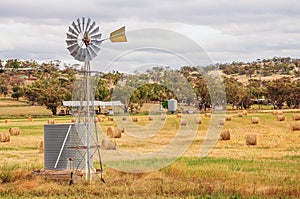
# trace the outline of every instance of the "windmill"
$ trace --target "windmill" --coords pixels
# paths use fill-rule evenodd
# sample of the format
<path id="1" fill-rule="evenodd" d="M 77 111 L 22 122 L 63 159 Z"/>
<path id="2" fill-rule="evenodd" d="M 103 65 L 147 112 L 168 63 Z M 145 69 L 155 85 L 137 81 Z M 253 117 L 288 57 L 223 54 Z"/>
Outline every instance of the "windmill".
<path id="1" fill-rule="evenodd" d="M 68 29 L 66 42 L 70 55 L 74 57 L 74 59 L 84 63 L 84 67 L 82 71 L 82 77 L 78 84 L 80 88 L 76 91 L 80 102 L 77 106 L 77 132 L 80 140 L 76 146 L 70 147 L 79 151 L 82 155 L 82 160 L 85 164 L 86 180 L 90 182 L 91 180 L 91 172 L 93 169 L 93 156 L 98 153 L 101 173 L 101 180 L 103 181 L 102 174 L 103 176 L 103 171 L 100 153 L 100 148 L 96 123 L 94 104 L 94 95 L 91 87 L 92 83 L 92 77 L 90 67 L 90 61 L 97 56 L 97 54 L 100 50 L 100 46 L 103 41 L 108 40 L 112 42 L 127 42 L 125 34 L 125 26 L 111 33 L 108 38 L 101 39 L 102 33 L 101 35 L 99 26 L 97 26 L 95 21 L 93 21 L 89 18 L 82 17 L 72 22 Z"/>

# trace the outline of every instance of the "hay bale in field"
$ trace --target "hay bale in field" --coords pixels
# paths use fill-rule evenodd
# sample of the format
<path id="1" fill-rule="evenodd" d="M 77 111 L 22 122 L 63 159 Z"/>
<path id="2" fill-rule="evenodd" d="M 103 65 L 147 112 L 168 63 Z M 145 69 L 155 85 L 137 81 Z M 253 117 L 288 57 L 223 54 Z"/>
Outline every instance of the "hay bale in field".
<path id="1" fill-rule="evenodd" d="M 231 121 L 231 116 L 230 115 L 226 115 L 225 117 L 225 121 Z"/>
<path id="2" fill-rule="evenodd" d="M 210 118 L 211 117 L 211 113 L 205 113 L 205 115 L 203 116 Z"/>
<path id="3" fill-rule="evenodd" d="M 33 121 L 31 117 L 30 116 L 27 120 L 30 122 L 32 122 Z"/>
<path id="4" fill-rule="evenodd" d="M 75 123 L 76 121 L 75 117 L 74 119 L 73 117 L 71 120 L 71 123 Z"/>
<path id="5" fill-rule="evenodd" d="M 148 117 L 149 121 L 153 121 L 153 117 L 151 116 Z"/>
<path id="6" fill-rule="evenodd" d="M 229 129 L 223 129 L 220 134 L 220 139 L 223 140 L 230 140 L 230 136 L 231 130 Z"/>
<path id="7" fill-rule="evenodd" d="M 122 121 L 126 121 L 127 119 L 127 117 L 123 116 L 122 119 Z"/>
<path id="8" fill-rule="evenodd" d="M 117 127 L 109 127 L 107 130 L 107 135 L 111 138 L 121 138 L 121 134 L 122 130 Z"/>
<path id="9" fill-rule="evenodd" d="M 49 119 L 48 122 L 48 124 L 55 124 L 55 121 L 53 119 Z"/>
<path id="10" fill-rule="evenodd" d="M 295 122 L 295 123 L 291 125 L 292 132 L 293 131 L 300 131 L 300 122 Z"/>
<path id="11" fill-rule="evenodd" d="M 225 120 L 224 119 L 220 119 L 218 122 L 219 125 L 225 125 Z"/>
<path id="12" fill-rule="evenodd" d="M 40 141 L 39 148 L 39 153 L 44 153 L 44 141 Z"/>
<path id="13" fill-rule="evenodd" d="M 182 118 L 182 114 L 180 113 L 178 113 L 177 116 L 177 118 Z"/>
<path id="14" fill-rule="evenodd" d="M 114 140 L 113 142 L 109 140 L 105 139 L 104 138 L 101 142 L 101 147 L 100 145 L 101 150 L 116 150 L 116 141 Z"/>
<path id="15" fill-rule="evenodd" d="M 14 135 L 19 135 L 20 134 L 20 130 L 19 127 L 11 127 L 10 129 L 9 127 L 9 132 L 11 136 Z"/>
<path id="16" fill-rule="evenodd" d="M 97 117 L 99 122 L 104 122 L 104 118 L 100 116 L 98 117 Z"/>
<path id="17" fill-rule="evenodd" d="M 243 117 L 243 113 L 242 112 L 238 112 L 237 115 L 239 117 Z"/>
<path id="18" fill-rule="evenodd" d="M 246 134 L 246 144 L 249 145 L 257 145 L 257 135 L 255 134 Z"/>
<path id="19" fill-rule="evenodd" d="M 202 123 L 201 118 L 195 118 L 195 123 L 197 124 L 201 124 Z"/>
<path id="20" fill-rule="evenodd" d="M 277 115 L 277 120 L 280 121 L 285 121 L 285 116 L 283 115 Z"/>
<path id="21" fill-rule="evenodd" d="M 12 121 L 10 119 L 6 119 L 4 122 L 6 123 L 10 123 Z"/>
<path id="22" fill-rule="evenodd" d="M 134 122 L 138 122 L 138 118 L 137 117 L 133 117 L 132 120 Z"/>
<path id="23" fill-rule="evenodd" d="M 187 126 L 187 121 L 185 120 L 181 120 L 181 121 L 180 125 L 183 126 Z"/>
<path id="24" fill-rule="evenodd" d="M 246 116 L 248 113 L 248 112 L 249 111 L 245 110 L 241 113 Z"/>
<path id="25" fill-rule="evenodd" d="M 293 120 L 297 121 L 300 120 L 300 115 L 293 115 Z"/>
<path id="26" fill-rule="evenodd" d="M 254 124 L 259 124 L 259 118 L 257 117 L 252 117 L 251 119 L 251 123 Z"/>
<path id="27" fill-rule="evenodd" d="M 8 132 L 0 132 L 0 142 L 10 142 L 10 133 Z"/>
<path id="28" fill-rule="evenodd" d="M 114 121 L 114 118 L 109 116 L 108 119 L 108 121 Z"/>

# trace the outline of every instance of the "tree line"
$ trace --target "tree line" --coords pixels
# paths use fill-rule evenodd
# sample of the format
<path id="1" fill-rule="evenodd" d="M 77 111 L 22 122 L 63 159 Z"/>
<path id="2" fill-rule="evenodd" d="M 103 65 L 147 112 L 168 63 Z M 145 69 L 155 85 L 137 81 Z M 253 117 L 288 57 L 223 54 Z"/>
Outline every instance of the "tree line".
<path id="1" fill-rule="evenodd" d="M 121 100 L 125 105 L 124 110 L 133 112 L 138 111 L 145 102 L 159 101 L 162 102 L 167 100 L 173 98 L 190 105 L 194 105 L 201 109 L 206 109 L 213 106 L 211 98 L 214 89 L 210 89 L 212 82 L 217 86 L 216 80 L 212 79 L 208 81 L 207 74 L 213 70 L 221 70 L 217 67 L 202 68 L 189 66 L 184 66 L 177 70 L 161 67 L 155 67 L 142 73 L 128 74 L 123 74 L 117 71 L 97 74 L 97 81 L 94 86 L 95 99 L 100 101 Z M 17 100 L 24 99 L 33 105 L 43 105 L 50 109 L 54 115 L 57 113 L 57 108 L 62 105 L 62 100 L 72 100 L 72 93 L 78 70 L 70 65 L 63 65 L 58 61 L 52 61 L 39 64 L 34 61 L 21 61 L 16 59 L 6 61 L 6 64 L 0 61 L 0 94 L 4 96 L 10 96 Z M 300 104 L 300 80 L 291 76 L 283 77 L 279 79 L 266 80 L 262 80 L 250 78 L 247 82 L 241 83 L 237 77 L 222 75 L 223 81 L 224 94 L 228 105 L 235 109 L 243 109 L 250 108 L 254 103 L 263 104 L 270 104 L 276 109 L 281 109 L 285 106 L 291 108 L 299 108 Z"/>

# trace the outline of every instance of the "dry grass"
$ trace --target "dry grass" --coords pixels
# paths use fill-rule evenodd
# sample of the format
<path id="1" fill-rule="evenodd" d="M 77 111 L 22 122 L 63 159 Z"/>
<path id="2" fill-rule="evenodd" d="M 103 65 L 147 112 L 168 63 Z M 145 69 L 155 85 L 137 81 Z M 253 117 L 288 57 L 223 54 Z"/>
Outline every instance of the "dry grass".
<path id="1" fill-rule="evenodd" d="M 11 123 L 0 122 L 0 131 L 7 131 L 11 127 L 18 126 L 22 132 L 19 136 L 12 137 L 10 142 L 0 144 L 0 154 L 2 161 L 12 165 L 18 165 L 18 169 L 13 170 L 14 181 L 0 185 L 0 197 L 15 198 L 25 196 L 29 198 L 39 197 L 60 198 L 70 198 L 74 197 L 87 198 L 103 197 L 108 198 L 146 198 L 169 197 L 174 198 L 203 197 L 250 197 L 255 196 L 276 198 L 285 196 L 295 198 L 300 196 L 300 181 L 299 162 L 300 152 L 299 143 L 300 135 L 298 131 L 291 131 L 290 126 L 295 123 L 291 113 L 285 113 L 286 122 L 277 122 L 270 113 L 254 113 L 248 112 L 247 116 L 242 117 L 232 116 L 232 121 L 224 124 L 225 129 L 231 128 L 230 140 L 218 142 L 206 159 L 199 159 L 198 155 L 212 118 L 203 117 L 201 126 L 193 142 L 183 157 L 173 164 L 159 171 L 143 174 L 129 174 L 105 168 L 105 176 L 106 184 L 102 184 L 98 181 L 88 187 L 83 183 L 70 188 L 66 183 L 44 180 L 38 177 L 32 178 L 30 174 L 32 167 L 28 168 L 28 163 L 35 163 L 34 168 L 43 168 L 43 154 L 39 152 L 40 141 L 43 140 L 43 126 L 50 118 L 35 118 L 31 123 L 24 119 L 11 119 Z M 144 139 L 135 138 L 125 133 L 114 143 L 121 149 L 136 152 L 148 152 L 155 151 L 165 146 L 173 140 L 180 126 L 180 119 L 175 115 L 167 115 L 165 122 L 161 122 L 162 127 L 155 136 Z M 259 145 L 251 148 L 245 144 L 246 134 L 256 133 L 259 138 Z M 137 116 L 139 121 L 133 124 L 143 128 L 151 123 L 147 116 Z M 121 116 L 120 120 L 99 122 L 104 133 L 111 126 L 116 125 L 118 121 L 123 121 Z M 70 122 L 71 117 L 54 117 L 56 123 Z M 259 117 L 259 125 L 251 125 L 248 120 L 252 117 Z M 194 123 L 194 118 L 200 116 L 195 114 L 189 124 Z M 158 116 L 157 121 L 161 121 Z"/>

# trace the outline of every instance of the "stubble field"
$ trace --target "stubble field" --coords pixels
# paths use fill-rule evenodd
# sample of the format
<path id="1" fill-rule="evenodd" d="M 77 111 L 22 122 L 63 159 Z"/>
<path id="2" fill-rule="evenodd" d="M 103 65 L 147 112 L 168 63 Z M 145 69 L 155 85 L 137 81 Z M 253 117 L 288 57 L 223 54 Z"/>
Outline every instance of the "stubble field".
<path id="1" fill-rule="evenodd" d="M 279 122 L 271 112 L 250 112 L 242 117 L 238 117 L 236 112 L 229 112 L 225 114 L 231 116 L 231 121 L 225 121 L 223 129 L 231 129 L 231 140 L 218 140 L 212 151 L 204 158 L 199 157 L 200 150 L 212 119 L 200 114 L 189 115 L 190 118 L 201 118 L 201 123 L 191 145 L 185 153 L 171 165 L 153 172 L 143 173 L 128 173 L 116 170 L 105 166 L 105 184 L 97 179 L 89 185 L 83 180 L 70 187 L 67 180 L 60 181 L 46 179 L 41 176 L 32 176 L 31 171 L 43 168 L 43 153 L 39 153 L 39 145 L 43 138 L 43 125 L 47 123 L 48 119 L 54 119 L 57 124 L 71 122 L 71 117 L 66 116 L 56 117 L 43 117 L 33 118 L 29 122 L 27 118 L 11 117 L 7 122 L 5 118 L 0 119 L 0 132 L 7 131 L 11 127 L 20 127 L 21 134 L 17 136 L 11 136 L 11 141 L 0 143 L 0 182 L 0 197 L 9 198 L 137 198 L 199 198 L 203 197 L 216 198 L 276 198 L 280 197 L 295 198 L 300 197 L 300 131 L 292 131 L 291 126 L 297 122 L 293 120 L 293 115 L 300 113 L 285 112 L 285 121 Z M 148 139 L 136 139 L 125 132 L 120 139 L 115 139 L 118 148 L 135 152 L 150 152 L 166 145 L 173 139 L 181 124 L 180 118 L 175 115 L 167 115 L 160 133 Z M 246 135 L 250 133 L 257 133 L 257 145 L 252 146 L 246 145 Z M 97 123 L 104 133 L 109 126 L 115 126 L 115 121 L 108 121 L 106 116 L 103 122 Z M 137 115 L 138 119 L 137 125 L 146 126 L 150 123 L 147 115 Z M 251 124 L 251 117 L 259 117 L 259 124 Z"/>

